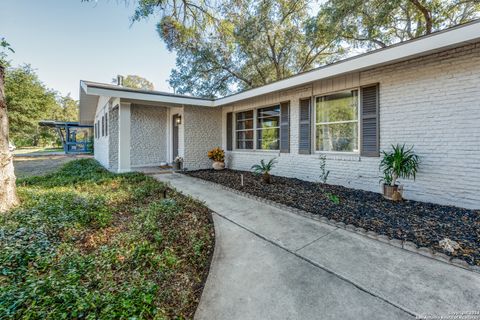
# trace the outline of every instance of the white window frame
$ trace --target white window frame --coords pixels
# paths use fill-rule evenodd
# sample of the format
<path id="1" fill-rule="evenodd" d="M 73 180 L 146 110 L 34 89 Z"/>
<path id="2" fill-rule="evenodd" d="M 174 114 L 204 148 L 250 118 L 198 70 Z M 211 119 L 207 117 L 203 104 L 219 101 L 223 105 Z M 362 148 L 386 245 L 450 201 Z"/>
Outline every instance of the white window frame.
<path id="1" fill-rule="evenodd" d="M 312 123 L 313 121 L 312 131 L 313 141 L 312 146 L 314 154 L 328 154 L 351 155 L 360 155 L 360 151 L 361 119 L 360 121 L 361 113 L 361 92 L 360 87 L 355 87 L 351 88 L 347 88 L 340 90 L 325 93 L 318 95 L 313 96 L 313 108 L 312 117 L 313 115 Z M 351 120 L 328 122 L 316 122 L 317 116 L 317 110 L 316 106 L 317 102 L 317 98 L 328 96 L 347 91 L 354 91 L 357 91 L 357 100 L 358 105 L 357 112 L 357 120 Z M 333 151 L 317 150 L 317 125 L 328 124 L 354 123 L 355 123 L 358 123 L 357 128 L 357 140 L 358 150 L 354 151 Z"/>
<path id="2" fill-rule="evenodd" d="M 287 101 L 283 101 L 278 103 L 265 106 L 261 106 L 259 107 L 240 110 L 234 112 L 234 129 L 233 127 L 234 135 L 234 140 L 233 151 L 244 152 L 259 152 L 276 153 L 280 153 L 280 146 L 281 128 L 280 124 L 281 118 L 281 104 Z M 257 128 L 258 114 L 258 110 L 271 107 L 275 107 L 276 106 L 280 106 L 279 125 L 278 127 L 279 131 L 279 148 L 274 150 L 268 149 L 257 149 L 257 133 L 259 129 Z M 253 140 L 253 149 L 241 149 L 237 148 L 237 131 L 249 131 L 247 130 L 237 130 L 237 118 L 238 114 L 243 112 L 247 112 L 249 111 L 253 111 L 253 129 L 254 133 Z"/>

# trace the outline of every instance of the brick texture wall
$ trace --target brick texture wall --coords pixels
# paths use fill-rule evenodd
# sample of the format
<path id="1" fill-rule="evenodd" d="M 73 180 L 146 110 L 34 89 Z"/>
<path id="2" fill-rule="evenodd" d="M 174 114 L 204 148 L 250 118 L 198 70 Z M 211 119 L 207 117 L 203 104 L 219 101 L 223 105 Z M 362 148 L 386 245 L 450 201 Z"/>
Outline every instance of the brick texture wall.
<path id="1" fill-rule="evenodd" d="M 223 108 L 222 127 L 222 144 L 226 149 L 226 113 L 275 104 L 287 100 L 291 102 L 290 153 L 232 151 L 227 154 L 227 166 L 236 169 L 247 170 L 262 159 L 279 158 L 273 174 L 315 181 L 319 180 L 320 154 L 298 155 L 299 99 L 375 83 L 380 83 L 380 150 L 389 149 L 391 144 L 402 144 L 413 145 L 422 162 L 416 181 L 400 180 L 405 188 L 405 198 L 471 208 L 480 208 L 480 43 L 477 43 L 392 65 L 330 79 L 323 80 L 301 88 L 267 95 Z M 379 192 L 379 158 L 361 157 L 357 155 L 327 154 L 327 169 L 331 171 L 328 182 L 355 188 Z"/>
<path id="2" fill-rule="evenodd" d="M 222 110 L 219 108 L 212 109 L 199 107 L 193 107 L 185 106 L 183 113 L 183 138 L 185 147 L 183 151 L 184 157 L 184 167 L 190 170 L 211 168 L 211 160 L 208 159 L 207 154 L 209 150 L 222 144 L 222 128 L 221 124 L 222 118 Z"/>
<path id="3" fill-rule="evenodd" d="M 159 164 L 167 161 L 167 111 L 165 107 L 155 106 L 145 106 L 135 104 L 131 106 L 131 149 L 130 154 L 132 167 L 161 165 Z"/>
<path id="4" fill-rule="evenodd" d="M 118 144 L 119 140 L 118 133 L 118 126 L 119 112 L 118 107 L 113 108 L 109 113 L 109 165 L 108 169 L 115 172 L 118 168 Z"/>

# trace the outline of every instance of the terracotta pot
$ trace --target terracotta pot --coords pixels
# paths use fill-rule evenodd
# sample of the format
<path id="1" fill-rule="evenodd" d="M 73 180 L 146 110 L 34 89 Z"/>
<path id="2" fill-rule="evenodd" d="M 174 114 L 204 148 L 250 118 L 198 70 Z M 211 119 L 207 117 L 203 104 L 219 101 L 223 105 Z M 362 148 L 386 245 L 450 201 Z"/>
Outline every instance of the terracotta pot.
<path id="1" fill-rule="evenodd" d="M 397 185 L 392 186 L 390 185 L 384 184 L 383 187 L 383 196 L 387 199 L 391 200 L 398 201 L 402 200 L 402 196 L 400 192 L 399 191 L 399 186 Z"/>
<path id="2" fill-rule="evenodd" d="M 223 162 L 218 161 L 214 161 L 212 165 L 213 169 L 218 170 L 223 170 L 225 167 L 225 163 Z"/>

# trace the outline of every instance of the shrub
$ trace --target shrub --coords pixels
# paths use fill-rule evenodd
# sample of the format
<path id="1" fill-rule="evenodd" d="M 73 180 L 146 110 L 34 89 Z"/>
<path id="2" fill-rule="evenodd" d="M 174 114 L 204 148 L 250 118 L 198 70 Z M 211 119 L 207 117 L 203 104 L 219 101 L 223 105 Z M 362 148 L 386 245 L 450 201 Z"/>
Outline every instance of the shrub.
<path id="1" fill-rule="evenodd" d="M 392 151 L 389 152 L 383 151 L 383 157 L 380 163 L 380 168 L 383 172 L 383 180 L 385 184 L 389 184 L 394 187 L 398 178 L 405 178 L 407 179 L 413 177 L 414 181 L 418 170 L 419 162 L 419 158 L 413 151 L 413 146 L 407 149 L 406 150 L 405 145 L 400 146 L 398 143 L 396 146 L 392 145 Z"/>
<path id="2" fill-rule="evenodd" d="M 223 162 L 224 162 L 225 156 L 224 150 L 219 147 L 216 147 L 208 152 L 208 158 L 214 161 Z"/>
<path id="3" fill-rule="evenodd" d="M 263 181 L 268 184 L 271 183 L 271 177 L 270 172 L 274 167 L 277 162 L 275 158 L 273 158 L 267 163 L 262 159 L 259 164 L 253 165 L 251 168 L 255 174 L 261 174 L 262 176 Z"/>
<path id="4" fill-rule="evenodd" d="M 327 181 L 330 171 L 328 170 L 326 170 L 326 157 L 325 155 L 321 155 L 320 158 L 320 178 L 323 184 L 324 182 L 324 185 Z"/>

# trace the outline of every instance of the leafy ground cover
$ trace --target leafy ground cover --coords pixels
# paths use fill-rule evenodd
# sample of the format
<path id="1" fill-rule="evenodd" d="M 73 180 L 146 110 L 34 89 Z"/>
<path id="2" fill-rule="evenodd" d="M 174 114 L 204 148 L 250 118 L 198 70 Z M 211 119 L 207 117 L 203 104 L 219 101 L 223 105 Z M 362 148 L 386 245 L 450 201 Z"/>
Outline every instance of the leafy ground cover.
<path id="1" fill-rule="evenodd" d="M 188 171 L 186 174 L 222 185 L 306 211 L 324 216 L 329 219 L 363 228 L 392 238 L 414 242 L 418 246 L 431 248 L 436 251 L 461 259 L 472 265 L 480 265 L 480 211 L 407 200 L 400 202 L 393 202 L 385 199 L 377 193 L 326 184 L 303 181 L 298 179 L 274 176 L 271 184 L 264 184 L 260 176 L 255 176 L 251 172 L 230 170 L 217 171 L 211 170 Z M 459 242 L 460 248 L 453 253 L 447 252 L 439 245 L 439 241 L 446 238 Z M 244 175 L 244 187 L 240 182 L 240 174 Z"/>
<path id="2" fill-rule="evenodd" d="M 116 175 L 104 170 L 94 159 L 82 159 L 69 162 L 56 172 L 40 177 L 32 177 L 18 180 L 19 192 L 22 202 L 21 206 L 0 217 L 0 319 L 183 319 L 192 318 L 197 305 L 208 270 L 214 245 L 214 233 L 210 210 L 200 203 L 174 191 L 150 177 L 137 173 Z M 167 190 L 167 198 L 162 197 Z"/>

